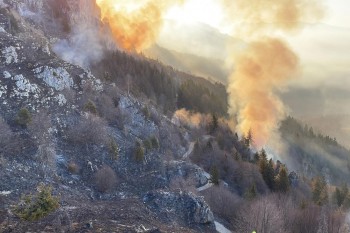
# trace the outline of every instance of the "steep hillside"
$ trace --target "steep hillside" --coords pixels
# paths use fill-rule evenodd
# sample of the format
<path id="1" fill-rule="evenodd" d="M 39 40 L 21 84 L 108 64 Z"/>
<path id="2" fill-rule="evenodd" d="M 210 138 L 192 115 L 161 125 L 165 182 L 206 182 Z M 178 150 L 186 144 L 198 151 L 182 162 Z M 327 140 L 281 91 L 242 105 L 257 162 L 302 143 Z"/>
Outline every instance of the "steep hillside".
<path id="1" fill-rule="evenodd" d="M 321 175 L 325 175 L 329 181 L 334 184 L 349 183 L 350 179 L 350 151 L 345 148 L 337 142 L 336 138 L 329 137 L 316 132 L 313 128 L 306 125 L 304 126 L 292 117 L 289 117 L 282 122 L 280 130 L 283 138 L 286 142 L 287 152 L 286 160 L 290 165 L 292 167 L 308 177 L 311 177 Z"/>
<path id="2" fill-rule="evenodd" d="M 34 28 L 11 8 L 1 8 L 0 21 L 0 49 L 1 53 L 0 64 L 1 116 L 0 195 L 1 199 L 0 228 L 2 232 L 45 231 L 59 230 L 76 232 L 91 229 L 107 232 L 115 231 L 132 232 L 146 231 L 150 232 L 171 231 L 193 232 L 198 231 L 211 232 L 214 227 L 212 213 L 203 199 L 187 192 L 169 191 L 169 183 L 177 176 L 182 176 L 183 172 L 202 180 L 201 169 L 190 163 L 178 163 L 186 149 L 187 143 L 182 132 L 152 106 L 141 102 L 121 89 L 113 82 L 104 82 L 97 78 L 89 71 L 61 60 L 52 52 L 49 40 L 38 28 Z M 59 209 L 49 216 L 33 223 L 19 220 L 19 216 L 36 219 L 40 216 L 27 211 L 20 201 L 22 195 L 47 190 L 41 184 L 50 185 L 53 189 L 53 196 L 60 196 Z M 164 209 L 171 209 L 172 200 L 177 200 L 177 208 L 164 214 Z"/>
<path id="3" fill-rule="evenodd" d="M 182 72 L 139 54 L 123 52 L 110 40 L 108 31 L 97 17 L 99 13 L 93 0 L 49 0 L 45 1 L 21 0 L 0 0 L 0 211 L 0 232 L 238 232 L 317 232 L 319 228 L 327 232 L 348 232 L 347 212 L 350 207 L 350 192 L 345 184 L 340 187 L 332 186 L 330 182 L 346 181 L 347 172 L 343 165 L 347 158 L 346 150 L 331 138 L 315 135 L 290 118 L 282 124 L 281 132 L 291 149 L 285 156 L 295 156 L 297 165 L 306 164 L 310 169 L 293 171 L 288 161 L 274 161 L 264 150 L 254 151 L 252 135 L 239 136 L 226 118 L 227 110 L 227 95 L 224 85 Z M 317 159 L 316 147 L 321 145 L 328 155 L 334 153 L 336 158 Z"/>

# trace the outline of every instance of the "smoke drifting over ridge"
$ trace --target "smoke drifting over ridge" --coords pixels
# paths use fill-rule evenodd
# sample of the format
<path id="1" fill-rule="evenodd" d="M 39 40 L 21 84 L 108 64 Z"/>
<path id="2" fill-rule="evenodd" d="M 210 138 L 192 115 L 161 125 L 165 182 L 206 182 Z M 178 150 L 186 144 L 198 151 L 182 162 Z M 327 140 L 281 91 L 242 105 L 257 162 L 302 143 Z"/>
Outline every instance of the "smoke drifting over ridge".
<path id="1" fill-rule="evenodd" d="M 65 39 L 58 40 L 53 46 L 53 51 L 63 59 L 79 66 L 86 68 L 92 64 L 99 61 L 103 58 L 104 52 L 108 49 L 114 49 L 116 46 L 110 43 L 111 40 L 108 33 L 102 33 L 104 32 L 100 22 L 100 13 L 98 7 L 95 2 L 95 0 L 77 0 L 71 10 L 66 16 L 71 30 Z"/>
<path id="2" fill-rule="evenodd" d="M 235 26 L 235 31 L 230 34 L 244 42 L 240 48 L 240 52 L 231 50 L 227 60 L 233 60 L 233 71 L 229 78 L 228 92 L 230 108 L 229 112 L 237 121 L 237 129 L 242 135 L 251 130 L 257 147 L 265 145 L 278 129 L 278 123 L 286 115 L 286 109 L 276 93 L 286 87 L 289 81 L 297 76 L 299 61 L 298 57 L 283 40 L 274 36 L 280 33 L 294 33 L 301 29 L 305 21 L 310 22 L 315 21 L 323 15 L 322 8 L 317 0 L 234 0 L 219 0 L 225 14 L 226 24 L 231 24 Z M 113 37 L 116 46 L 124 50 L 140 52 L 154 43 L 159 35 L 167 10 L 177 4 L 185 3 L 190 0 L 178 0 L 174 1 L 166 0 L 159 1 L 153 0 L 80 0 L 84 12 L 95 15 L 98 23 L 86 23 L 86 17 L 78 16 L 82 19 L 73 32 L 69 41 L 60 41 L 55 47 L 56 51 L 64 58 L 80 65 L 87 66 L 91 63 L 100 60 L 103 55 L 103 49 L 108 50 L 105 45 L 106 41 Z"/>
<path id="3" fill-rule="evenodd" d="M 128 51 L 135 51 L 139 52 L 153 44 L 157 38 L 163 22 L 163 15 L 169 7 L 182 2 L 182 0 L 164 0 L 160 1 L 154 0 L 122 0 L 118 1 L 112 0 L 96 0 L 97 5 L 101 8 L 101 20 L 105 23 L 109 25 L 116 43 L 124 49 Z"/>
<path id="4" fill-rule="evenodd" d="M 322 9 L 316 1 L 302 0 L 282 0 L 278 1 L 272 0 L 237 0 L 233 1 L 223 0 L 235 20 L 243 24 L 236 30 L 235 35 L 245 40 L 248 44 L 240 53 L 233 56 L 235 68 L 229 79 L 228 91 L 230 108 L 229 113 L 233 116 L 237 116 L 238 130 L 243 134 L 247 134 L 250 129 L 252 131 L 254 142 L 256 147 L 263 147 L 275 133 L 278 128 L 279 121 L 285 116 L 286 110 L 283 104 L 275 93 L 283 88 L 287 85 L 289 80 L 296 76 L 299 63 L 297 55 L 293 52 L 283 40 L 270 35 L 281 32 L 294 32 L 300 29 L 304 20 L 319 19 L 322 15 Z M 271 36 L 266 38 L 265 34 Z"/>

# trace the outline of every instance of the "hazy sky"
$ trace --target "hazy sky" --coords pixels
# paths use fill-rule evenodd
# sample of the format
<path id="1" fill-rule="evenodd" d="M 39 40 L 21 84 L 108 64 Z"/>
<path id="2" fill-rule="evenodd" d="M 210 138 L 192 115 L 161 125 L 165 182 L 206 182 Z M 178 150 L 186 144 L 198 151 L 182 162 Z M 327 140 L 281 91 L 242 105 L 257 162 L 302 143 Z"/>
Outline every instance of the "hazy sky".
<path id="1" fill-rule="evenodd" d="M 223 15 L 223 10 L 218 0 L 189 0 L 182 6 L 178 6 L 174 7 L 168 12 L 166 17 L 170 19 L 174 19 L 179 20 L 185 23 L 190 24 L 196 22 L 200 22 L 205 23 L 211 26 L 219 28 L 223 32 L 227 31 L 227 24 Z M 350 9 L 350 0 L 321 0 L 318 2 L 323 3 L 326 15 L 322 22 L 330 24 L 334 26 L 345 27 L 350 27 L 349 23 L 350 21 L 349 9 Z"/>
<path id="2" fill-rule="evenodd" d="M 350 92 L 350 0 L 321 0 L 318 2 L 323 3 L 325 11 L 325 17 L 316 24 L 308 24 L 311 22 L 305 22 L 304 28 L 297 33 L 293 34 L 282 35 L 292 48 L 299 56 L 301 64 L 301 71 L 298 77 L 290 83 L 290 89 L 295 92 L 284 96 L 290 97 L 294 102 L 289 104 L 294 106 L 293 112 L 297 115 L 301 115 L 305 109 L 314 108 L 312 99 L 319 102 L 314 104 L 321 107 L 314 114 L 350 114 L 350 95 L 343 95 Z M 221 58 L 224 60 L 227 55 L 227 51 L 233 51 L 227 48 L 223 40 L 231 38 L 226 34 L 232 34 L 234 37 L 234 31 L 225 19 L 223 12 L 218 0 L 189 0 L 182 6 L 178 6 L 171 9 L 166 15 L 167 21 L 159 38 L 158 43 L 163 46 L 182 52 L 192 53 L 201 56 Z M 308 89 L 318 90 L 304 95 Z M 309 97 L 309 101 L 302 100 Z M 298 111 L 298 104 L 300 104 L 300 111 Z M 211 26 L 206 28 L 204 24 Z"/>

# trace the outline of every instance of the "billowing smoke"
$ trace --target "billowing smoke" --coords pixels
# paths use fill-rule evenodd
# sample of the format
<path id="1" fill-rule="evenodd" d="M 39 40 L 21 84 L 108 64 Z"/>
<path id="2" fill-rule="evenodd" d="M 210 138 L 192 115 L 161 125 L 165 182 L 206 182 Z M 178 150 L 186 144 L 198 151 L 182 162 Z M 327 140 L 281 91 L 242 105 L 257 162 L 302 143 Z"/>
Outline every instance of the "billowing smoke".
<path id="1" fill-rule="evenodd" d="M 67 15 L 71 30 L 71 31 L 66 39 L 59 40 L 53 47 L 54 52 L 60 56 L 63 59 L 79 66 L 87 68 L 92 64 L 101 60 L 108 44 L 108 33 L 101 33 L 103 29 L 100 23 L 100 13 L 94 0 L 78 0 L 74 9 L 74 11 Z"/>
<path id="2" fill-rule="evenodd" d="M 319 18 L 323 13 L 318 6 L 317 1 L 303 0 L 237 0 L 233 1 L 223 0 L 236 22 L 241 23 L 234 34 L 239 37 L 245 40 L 248 44 L 242 50 L 240 54 L 234 54 L 233 58 L 234 62 L 234 71 L 229 80 L 228 88 L 230 108 L 229 113 L 237 118 L 238 130 L 243 134 L 247 134 L 251 129 L 255 146 L 260 147 L 265 145 L 273 135 L 278 127 L 280 121 L 285 115 L 286 110 L 275 92 L 287 86 L 289 80 L 295 77 L 298 70 L 298 57 L 286 44 L 283 40 L 274 35 L 283 32 L 295 32 L 302 26 L 305 21 L 310 22 L 310 20 Z"/>
<path id="3" fill-rule="evenodd" d="M 96 28 L 92 28 L 84 25 L 80 25 L 79 27 L 75 27 L 70 35 L 69 39 L 59 40 L 53 47 L 54 52 L 60 56 L 61 58 L 74 64 L 78 65 L 82 67 L 88 67 L 92 64 L 101 60 L 103 56 L 104 51 L 104 47 L 100 37 L 98 37 L 99 32 Z"/>
<path id="4" fill-rule="evenodd" d="M 121 0 L 117 1 L 113 0 L 96 0 L 97 5 L 101 8 L 101 20 L 110 27 L 111 31 L 116 42 L 119 46 L 128 51 L 135 51 L 139 52 L 153 44 L 157 38 L 163 22 L 163 15 L 169 7 L 182 2 L 182 0 L 164 0 L 160 1 L 156 0 Z"/>
<path id="5" fill-rule="evenodd" d="M 239 113 L 238 119 L 239 123 L 238 127 L 241 132 L 246 133 L 251 129 L 254 136 L 254 142 L 258 145 L 264 145 L 270 136 L 272 130 L 276 129 L 277 124 L 281 119 L 285 111 L 282 103 L 274 93 L 278 89 L 284 86 L 287 80 L 292 78 L 297 70 L 298 64 L 298 58 L 281 40 L 269 38 L 266 38 L 259 41 L 249 43 L 247 47 L 242 54 L 235 56 L 235 71 L 229 81 L 228 91 L 230 95 L 230 113 L 233 114 Z"/>
<path id="6" fill-rule="evenodd" d="M 185 109 L 180 109 L 175 112 L 171 121 L 178 125 L 183 125 L 187 126 L 191 128 L 199 128 L 206 120 L 206 116 L 199 113 L 194 113 L 190 112 Z"/>

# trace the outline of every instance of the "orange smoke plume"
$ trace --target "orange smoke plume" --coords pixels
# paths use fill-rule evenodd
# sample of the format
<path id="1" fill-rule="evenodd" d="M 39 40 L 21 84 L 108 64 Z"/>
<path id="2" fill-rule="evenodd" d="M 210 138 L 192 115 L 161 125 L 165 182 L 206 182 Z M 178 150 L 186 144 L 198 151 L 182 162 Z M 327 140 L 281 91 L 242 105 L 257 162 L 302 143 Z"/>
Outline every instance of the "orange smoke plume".
<path id="1" fill-rule="evenodd" d="M 201 123 L 205 122 L 205 120 L 206 116 L 199 113 L 192 113 L 188 111 L 185 109 L 180 109 L 175 112 L 172 119 L 173 122 L 179 125 L 185 125 L 191 128 L 199 128 L 201 124 Z"/>
<path id="2" fill-rule="evenodd" d="M 250 43 L 244 52 L 235 57 L 235 73 L 230 77 L 228 89 L 230 105 L 231 107 L 230 111 L 231 115 L 238 112 L 238 127 L 239 131 L 245 134 L 252 129 L 255 145 L 260 146 L 265 145 L 271 134 L 278 126 L 277 124 L 284 115 L 284 108 L 282 103 L 274 93 L 275 90 L 279 89 L 285 85 L 287 80 L 295 75 L 298 65 L 298 58 L 283 42 L 277 39 L 266 38 L 260 41 Z"/>
<path id="3" fill-rule="evenodd" d="M 226 5 L 226 9 L 231 10 L 230 15 L 234 15 L 234 21 L 242 24 L 236 31 L 236 36 L 246 40 L 247 45 L 240 54 L 234 57 L 234 73 L 230 76 L 228 88 L 230 109 L 230 115 L 237 116 L 238 130 L 245 135 L 251 130 L 253 134 L 254 143 L 256 147 L 261 147 L 265 145 L 278 128 L 280 120 L 285 116 L 285 108 L 283 104 L 276 94 L 276 90 L 279 90 L 287 85 L 289 79 L 295 77 L 298 70 L 298 57 L 281 39 L 271 38 L 267 38 L 264 34 L 273 35 L 276 31 L 283 32 L 294 32 L 301 28 L 304 22 L 309 22 L 313 19 L 317 19 L 321 17 L 323 13 L 316 0 L 239 0 L 232 1 L 227 0 L 222 0 Z"/>
<path id="4" fill-rule="evenodd" d="M 156 39 L 163 22 L 163 15 L 169 7 L 183 1 L 177 0 L 173 1 L 167 0 L 160 1 L 154 0 L 96 0 L 97 4 L 101 10 L 101 20 L 109 26 L 113 35 L 114 39 L 119 46 L 128 51 L 135 51 L 139 52 L 151 45 Z"/>

